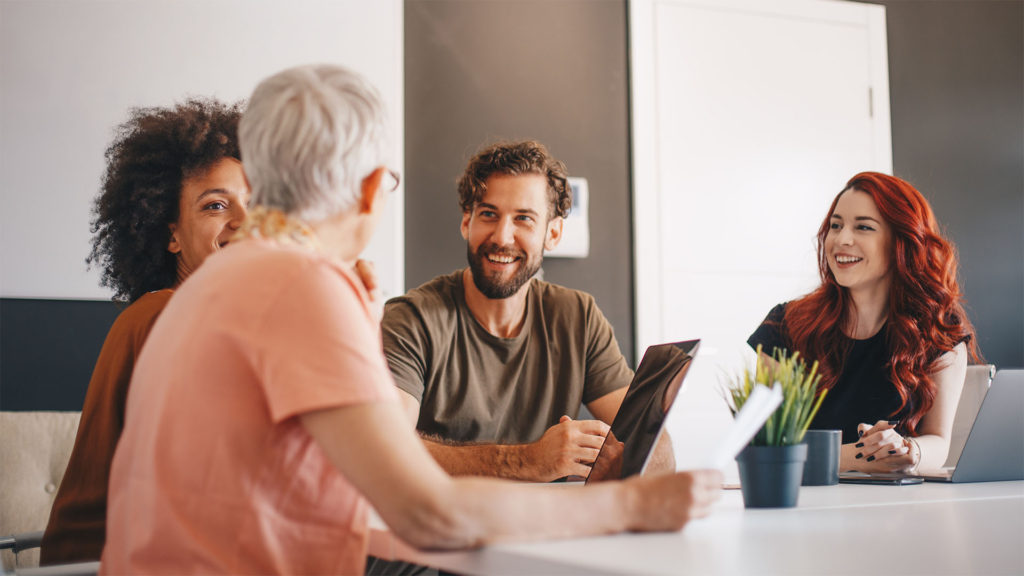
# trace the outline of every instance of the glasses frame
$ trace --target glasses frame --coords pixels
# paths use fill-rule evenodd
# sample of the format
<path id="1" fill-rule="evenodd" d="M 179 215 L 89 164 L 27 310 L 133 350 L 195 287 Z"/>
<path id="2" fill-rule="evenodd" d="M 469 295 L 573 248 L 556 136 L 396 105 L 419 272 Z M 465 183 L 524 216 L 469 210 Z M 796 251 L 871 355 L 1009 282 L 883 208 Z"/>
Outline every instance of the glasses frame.
<path id="1" fill-rule="evenodd" d="M 386 175 L 390 176 L 393 180 L 393 184 L 389 184 L 382 178 L 381 184 L 381 188 L 386 192 L 391 193 L 395 192 L 399 187 L 401 183 L 401 178 L 399 172 L 391 169 L 386 169 Z"/>

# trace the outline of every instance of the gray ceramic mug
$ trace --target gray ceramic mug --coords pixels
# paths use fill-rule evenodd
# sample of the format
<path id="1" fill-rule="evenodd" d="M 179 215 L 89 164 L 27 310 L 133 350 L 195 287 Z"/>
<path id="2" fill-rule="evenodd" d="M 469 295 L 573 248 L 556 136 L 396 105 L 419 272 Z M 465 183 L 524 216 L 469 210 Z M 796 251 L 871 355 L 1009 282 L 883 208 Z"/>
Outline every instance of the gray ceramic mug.
<path id="1" fill-rule="evenodd" d="M 840 452 L 841 448 L 842 430 L 807 430 L 803 442 L 808 445 L 807 459 L 804 468 L 802 482 L 803 486 L 837 485 L 839 480 Z"/>

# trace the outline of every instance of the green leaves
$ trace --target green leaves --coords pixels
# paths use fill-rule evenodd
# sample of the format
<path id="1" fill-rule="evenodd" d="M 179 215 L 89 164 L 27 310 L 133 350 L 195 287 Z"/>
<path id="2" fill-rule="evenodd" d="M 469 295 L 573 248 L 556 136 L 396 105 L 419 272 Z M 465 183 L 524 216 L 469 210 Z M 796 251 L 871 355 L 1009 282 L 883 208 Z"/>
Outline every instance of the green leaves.
<path id="1" fill-rule="evenodd" d="M 752 374 L 747 368 L 728 391 L 734 414 L 741 408 L 757 385 L 782 387 L 783 401 L 755 436 L 751 445 L 760 446 L 779 446 L 800 444 L 809 425 L 815 416 L 828 390 L 817 391 L 821 376 L 817 373 L 818 363 L 814 362 L 809 370 L 797 351 L 790 356 L 785 349 L 776 348 L 771 357 L 762 352 L 761 346 L 757 347 L 757 363 Z"/>

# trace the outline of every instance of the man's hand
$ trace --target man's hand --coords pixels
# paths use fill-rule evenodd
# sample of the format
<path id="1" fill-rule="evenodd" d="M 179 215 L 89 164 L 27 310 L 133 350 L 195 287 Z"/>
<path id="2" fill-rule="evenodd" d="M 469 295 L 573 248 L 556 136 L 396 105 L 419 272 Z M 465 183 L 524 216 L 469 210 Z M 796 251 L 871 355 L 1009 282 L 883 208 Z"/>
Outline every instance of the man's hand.
<path id="1" fill-rule="evenodd" d="M 587 420 L 575 421 L 567 416 L 562 416 L 558 423 L 547 430 L 539 440 L 525 447 L 526 464 L 533 472 L 536 480 L 546 482 L 569 476 L 587 476 L 610 428 L 606 423 L 596 420 Z"/>
<path id="2" fill-rule="evenodd" d="M 623 486 L 629 493 L 633 519 L 628 528 L 633 531 L 679 531 L 690 519 L 706 517 L 710 512 L 711 506 L 720 496 L 723 479 L 721 472 L 716 470 L 697 470 L 650 476 L 635 476 L 625 481 Z"/>
<path id="3" fill-rule="evenodd" d="M 534 482 L 548 482 L 571 476 L 587 477 L 611 427 L 603 422 L 595 420 L 574 421 L 569 416 L 562 416 L 559 423 L 547 429 L 540 439 L 530 444 L 451 444 L 440 438 L 424 436 L 423 441 L 429 452 L 447 473 L 454 476 L 488 476 Z M 413 408 L 419 404 L 411 396 L 406 399 L 406 407 L 410 417 L 414 415 Z"/>

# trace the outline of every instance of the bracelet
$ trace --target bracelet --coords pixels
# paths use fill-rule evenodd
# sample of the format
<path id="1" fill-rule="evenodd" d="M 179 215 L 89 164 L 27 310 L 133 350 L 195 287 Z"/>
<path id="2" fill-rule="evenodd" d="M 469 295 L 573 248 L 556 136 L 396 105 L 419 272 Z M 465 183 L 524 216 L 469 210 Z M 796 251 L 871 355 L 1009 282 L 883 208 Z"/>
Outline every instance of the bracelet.
<path id="1" fill-rule="evenodd" d="M 912 459 L 916 448 L 917 457 L 914 459 L 914 463 L 911 469 L 911 473 L 916 474 L 922 458 L 922 453 L 919 445 L 916 440 L 909 436 L 904 438 L 910 448 Z"/>

